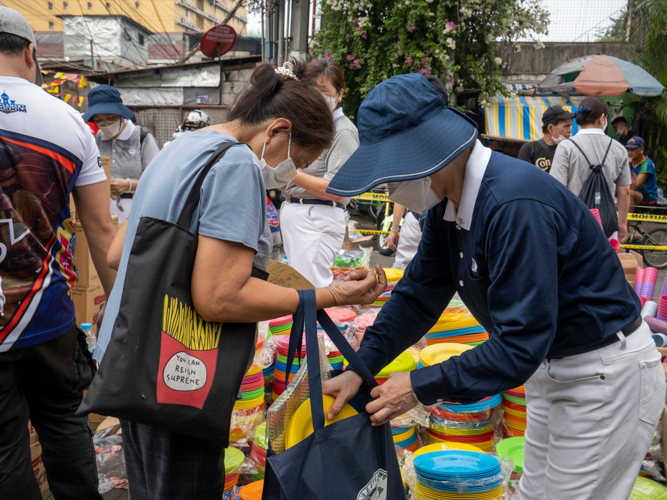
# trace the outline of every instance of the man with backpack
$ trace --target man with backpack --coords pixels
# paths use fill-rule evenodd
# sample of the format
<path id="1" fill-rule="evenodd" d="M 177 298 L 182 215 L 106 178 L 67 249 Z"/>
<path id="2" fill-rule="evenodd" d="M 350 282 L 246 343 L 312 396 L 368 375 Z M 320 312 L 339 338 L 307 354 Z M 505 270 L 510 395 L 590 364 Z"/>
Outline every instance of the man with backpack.
<path id="1" fill-rule="evenodd" d="M 598 208 L 607 237 L 613 237 L 617 229 L 619 242 L 627 237 L 627 215 L 629 210 L 631 177 L 627 150 L 618 142 L 604 134 L 608 124 L 609 108 L 607 103 L 597 96 L 590 96 L 582 100 L 575 118 L 581 130 L 575 137 L 561 143 L 556 150 L 550 174 L 583 200 L 591 208 Z M 618 218 L 613 200 L 615 195 L 618 199 Z"/>
<path id="2" fill-rule="evenodd" d="M 123 104 L 118 90 L 108 85 L 100 85 L 88 93 L 89 107 L 83 117 L 85 122 L 95 122 L 100 129 L 95 138 L 102 158 L 106 157 L 110 158 L 111 188 L 112 201 L 110 205 L 111 215 L 118 215 L 120 224 L 127 218 L 141 175 L 160 150 L 155 137 L 131 121 L 135 114 Z"/>

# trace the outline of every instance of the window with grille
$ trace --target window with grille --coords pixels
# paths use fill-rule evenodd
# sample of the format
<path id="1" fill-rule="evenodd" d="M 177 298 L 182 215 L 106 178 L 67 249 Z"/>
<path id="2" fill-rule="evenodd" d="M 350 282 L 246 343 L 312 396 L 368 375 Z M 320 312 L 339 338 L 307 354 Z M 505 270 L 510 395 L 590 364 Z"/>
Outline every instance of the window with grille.
<path id="1" fill-rule="evenodd" d="M 68 4 L 67 2 L 63 2 L 63 10 L 67 10 L 68 8 Z"/>

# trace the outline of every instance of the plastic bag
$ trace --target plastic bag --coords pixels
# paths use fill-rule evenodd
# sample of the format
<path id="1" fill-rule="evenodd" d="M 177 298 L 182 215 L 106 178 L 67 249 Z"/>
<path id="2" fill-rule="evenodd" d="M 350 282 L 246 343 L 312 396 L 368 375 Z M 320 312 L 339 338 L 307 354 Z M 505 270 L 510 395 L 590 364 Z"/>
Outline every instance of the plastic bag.
<path id="1" fill-rule="evenodd" d="M 127 488 L 127 477 L 126 466 L 122 447 L 123 443 L 122 436 L 114 434 L 110 436 L 105 436 L 109 429 L 105 429 L 94 436 L 94 445 L 99 483 L 98 492 L 103 494 L 115 488 Z"/>
<path id="2" fill-rule="evenodd" d="M 346 272 L 352 269 L 369 269 L 371 253 L 373 252 L 371 247 L 358 250 L 339 250 L 331 270 L 334 276 L 334 280 L 340 280 L 344 278 Z"/>

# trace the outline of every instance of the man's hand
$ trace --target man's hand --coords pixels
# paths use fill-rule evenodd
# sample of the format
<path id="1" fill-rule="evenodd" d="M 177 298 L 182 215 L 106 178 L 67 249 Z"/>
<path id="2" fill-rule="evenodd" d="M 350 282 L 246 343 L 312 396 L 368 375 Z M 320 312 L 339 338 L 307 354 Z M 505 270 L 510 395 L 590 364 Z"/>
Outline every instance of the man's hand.
<path id="1" fill-rule="evenodd" d="M 396 251 L 397 249 L 398 236 L 398 232 L 396 231 L 391 231 L 387 241 L 387 245 L 392 251 Z"/>
<path id="2" fill-rule="evenodd" d="M 112 179 L 110 182 L 110 188 L 111 194 L 118 196 L 123 194 L 127 192 L 130 188 L 130 184 L 127 179 Z"/>
<path id="3" fill-rule="evenodd" d="M 384 291 L 387 285 L 387 279 L 382 267 L 378 264 L 373 271 L 359 270 L 355 270 L 346 275 L 344 280 L 336 280 L 325 289 L 331 294 L 334 306 L 352 305 L 359 304 L 373 304 Z"/>
<path id="4" fill-rule="evenodd" d="M 356 395 L 363 382 L 362 378 L 353 371 L 348 371 L 327 381 L 323 382 L 322 387 L 324 394 L 330 395 L 336 398 L 327 415 L 327 420 L 333 420 L 338 414 L 346 403 Z"/>
<path id="5" fill-rule="evenodd" d="M 412 388 L 410 374 L 406 372 L 396 372 L 390 374 L 386 382 L 382 385 L 373 389 L 370 396 L 376 399 L 366 406 L 366 410 L 371 416 L 371 421 L 374 426 L 379 426 L 399 416 L 404 414 L 416 406 L 419 402 L 415 397 Z"/>

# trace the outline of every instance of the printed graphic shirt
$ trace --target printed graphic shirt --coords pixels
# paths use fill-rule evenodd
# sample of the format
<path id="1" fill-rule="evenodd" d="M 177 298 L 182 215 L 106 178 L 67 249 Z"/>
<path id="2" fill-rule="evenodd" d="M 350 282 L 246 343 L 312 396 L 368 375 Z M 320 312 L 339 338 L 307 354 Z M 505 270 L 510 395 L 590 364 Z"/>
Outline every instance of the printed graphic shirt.
<path id="1" fill-rule="evenodd" d="M 77 279 L 72 257 L 75 245 L 74 228 L 69 208 L 69 196 L 73 188 L 106 181 L 92 133 L 75 109 L 21 78 L 0 77 L 0 352 L 32 346 L 49 341 L 69 331 L 75 325 L 75 311 L 69 292 Z"/>
<path id="2" fill-rule="evenodd" d="M 650 197 L 657 202 L 658 196 L 658 191 L 656 179 L 656 172 L 653 161 L 647 157 L 636 167 L 634 167 L 631 162 L 631 167 L 634 177 L 644 173 L 648 174 L 647 178 L 641 186 L 639 186 L 639 192 Z"/>
<path id="3" fill-rule="evenodd" d="M 557 147 L 556 145 L 550 146 L 545 143 L 543 139 L 542 139 L 524 144 L 521 148 L 518 155 L 518 159 L 526 161 L 535 165 L 546 172 L 549 173 Z"/>

